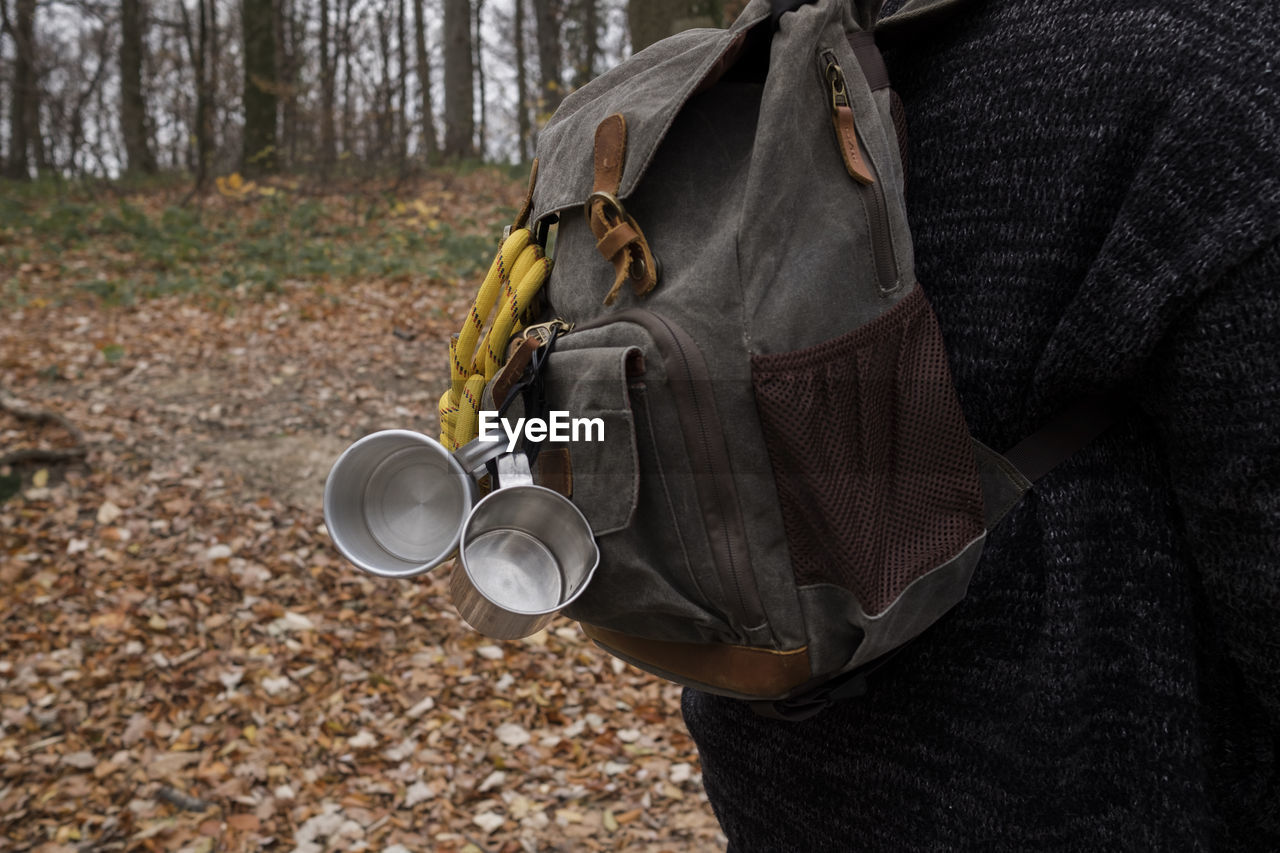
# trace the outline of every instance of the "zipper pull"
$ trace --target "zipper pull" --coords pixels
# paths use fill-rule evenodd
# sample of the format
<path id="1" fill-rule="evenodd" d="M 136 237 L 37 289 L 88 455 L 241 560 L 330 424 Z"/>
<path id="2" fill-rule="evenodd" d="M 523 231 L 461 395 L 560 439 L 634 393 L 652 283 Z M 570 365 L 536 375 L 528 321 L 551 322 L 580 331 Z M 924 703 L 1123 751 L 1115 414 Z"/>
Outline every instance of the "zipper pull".
<path id="1" fill-rule="evenodd" d="M 861 184 L 868 185 L 874 183 L 874 178 L 867 164 L 858 141 L 853 111 L 849 101 L 844 74 L 832 51 L 826 51 L 823 56 L 827 63 L 825 73 L 831 96 L 831 111 L 833 123 L 842 156 L 848 173 Z"/>

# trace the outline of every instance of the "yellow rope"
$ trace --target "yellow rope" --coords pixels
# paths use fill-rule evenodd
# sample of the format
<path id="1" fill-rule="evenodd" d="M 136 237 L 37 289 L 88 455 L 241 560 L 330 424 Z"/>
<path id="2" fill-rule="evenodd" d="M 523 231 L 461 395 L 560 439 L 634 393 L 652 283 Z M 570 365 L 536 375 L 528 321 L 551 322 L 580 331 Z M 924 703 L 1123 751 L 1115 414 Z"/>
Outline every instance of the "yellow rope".
<path id="1" fill-rule="evenodd" d="M 512 232 L 498 252 L 459 334 L 450 341 L 451 388 L 441 397 L 439 408 L 442 445 L 455 450 L 477 436 L 479 407 L 484 388 L 500 369 L 511 336 L 520 330 L 522 317 L 549 275 L 552 264 L 535 241 L 529 229 L 521 228 Z M 495 308 L 496 312 L 486 336 L 480 337 Z"/>

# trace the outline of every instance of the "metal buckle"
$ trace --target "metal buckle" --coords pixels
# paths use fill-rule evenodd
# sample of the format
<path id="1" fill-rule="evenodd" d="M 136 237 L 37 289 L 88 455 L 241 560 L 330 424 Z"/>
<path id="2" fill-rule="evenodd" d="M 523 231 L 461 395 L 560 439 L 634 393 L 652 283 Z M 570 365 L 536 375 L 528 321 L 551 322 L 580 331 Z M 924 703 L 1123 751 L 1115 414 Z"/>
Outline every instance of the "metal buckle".
<path id="1" fill-rule="evenodd" d="M 542 345 L 546 345 L 551 340 L 561 334 L 567 333 L 573 329 L 572 323 L 557 318 L 541 323 L 535 324 L 525 328 L 522 333 L 524 338 L 536 337 Z"/>
<path id="2" fill-rule="evenodd" d="M 624 221 L 627 217 L 627 213 L 621 201 L 611 193 L 603 191 L 597 191 L 590 194 L 584 206 L 585 219 L 590 223 L 595 202 L 600 202 L 607 209 L 612 208 L 617 217 L 611 219 L 606 212 L 605 217 L 607 221 Z"/>

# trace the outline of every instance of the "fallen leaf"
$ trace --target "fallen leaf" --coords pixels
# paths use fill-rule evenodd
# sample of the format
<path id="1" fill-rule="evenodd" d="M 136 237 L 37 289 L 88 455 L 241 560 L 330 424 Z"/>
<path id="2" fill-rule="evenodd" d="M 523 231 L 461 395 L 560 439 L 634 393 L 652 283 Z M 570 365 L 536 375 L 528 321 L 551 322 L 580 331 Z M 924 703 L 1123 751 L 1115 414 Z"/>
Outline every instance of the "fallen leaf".
<path id="1" fill-rule="evenodd" d="M 244 813 L 228 816 L 226 820 L 228 826 L 239 831 L 255 832 L 259 830 L 261 822 L 255 815 Z"/>
<path id="2" fill-rule="evenodd" d="M 491 773 L 483 780 L 476 790 L 480 793 L 484 793 L 494 788 L 501 787 L 506 781 L 506 772 L 498 770 Z"/>
<path id="3" fill-rule="evenodd" d="M 499 726 L 495 732 L 495 736 L 504 744 L 511 747 L 516 747 L 521 746 L 530 742 L 531 736 L 526 730 L 517 724 L 513 723 L 506 723 Z"/>
<path id="4" fill-rule="evenodd" d="M 348 740 L 348 746 L 355 749 L 369 749 L 377 746 L 379 742 L 377 737 L 366 729 L 361 731 Z"/>
<path id="5" fill-rule="evenodd" d="M 419 781 L 410 786 L 406 793 L 405 800 L 402 807 L 408 809 L 434 798 L 436 793 L 432 787 L 423 782 Z"/>
<path id="6" fill-rule="evenodd" d="M 204 554 L 204 558 L 209 561 L 216 561 L 230 558 L 233 552 L 230 547 L 224 544 L 217 544 L 207 549 Z"/>
<path id="7" fill-rule="evenodd" d="M 85 751 L 71 753 L 61 757 L 61 763 L 80 769 L 85 769 L 94 768 L 98 765 L 99 761 L 91 752 Z"/>
<path id="8" fill-rule="evenodd" d="M 104 526 L 113 524 L 122 514 L 122 510 L 115 504 L 109 500 L 102 502 L 97 511 L 96 516 L 97 523 Z"/>
<path id="9" fill-rule="evenodd" d="M 276 696 L 288 690 L 293 686 L 293 682 L 286 676 L 269 676 L 263 678 L 260 682 L 261 686 L 266 693 L 271 696 Z"/>
<path id="10" fill-rule="evenodd" d="M 500 828 L 505 822 L 505 818 L 502 816 L 490 811 L 486 811 L 474 816 L 472 822 L 478 826 L 487 834 L 491 834 Z"/>

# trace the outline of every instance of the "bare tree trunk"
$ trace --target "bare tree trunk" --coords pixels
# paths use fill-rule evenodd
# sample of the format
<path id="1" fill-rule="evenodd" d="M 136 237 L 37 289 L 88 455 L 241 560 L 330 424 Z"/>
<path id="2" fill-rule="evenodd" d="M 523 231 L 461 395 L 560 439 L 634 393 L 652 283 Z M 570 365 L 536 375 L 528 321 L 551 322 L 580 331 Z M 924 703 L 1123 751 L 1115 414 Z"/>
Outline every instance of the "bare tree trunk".
<path id="1" fill-rule="evenodd" d="M 474 118 L 470 7 L 467 0 L 444 0 L 445 145 L 444 155 L 451 158 L 466 158 L 474 155 Z"/>
<path id="2" fill-rule="evenodd" d="M 393 86 L 391 66 L 392 62 L 390 40 L 391 36 L 386 5 L 378 11 L 376 19 L 379 56 L 381 60 L 381 78 L 377 85 L 376 104 L 376 152 L 374 159 L 380 160 L 386 157 L 388 151 L 394 152 Z"/>
<path id="3" fill-rule="evenodd" d="M 352 71 L 352 47 L 351 43 L 352 23 L 352 8 L 355 0 L 346 0 L 341 42 L 343 49 L 343 103 L 342 144 L 343 152 L 352 152 L 353 120 L 353 107 L 351 97 Z"/>
<path id="4" fill-rule="evenodd" d="M 275 21 L 276 95 L 282 102 L 279 107 L 282 139 L 280 140 L 284 164 L 288 169 L 297 163 L 298 88 L 297 83 L 297 72 L 299 61 L 301 25 L 296 16 L 296 0 L 274 0 Z"/>
<path id="5" fill-rule="evenodd" d="M 473 61 L 476 77 L 476 86 L 479 101 L 478 150 L 479 156 L 483 159 L 486 150 L 487 140 L 486 79 L 482 54 L 482 11 L 485 0 L 474 0 L 474 22 L 473 26 L 475 55 Z"/>
<path id="6" fill-rule="evenodd" d="M 99 88 L 95 98 L 96 102 L 93 114 L 97 132 L 96 137 L 101 143 L 93 148 L 93 154 L 97 164 L 99 175 L 111 175 L 112 169 L 106 162 L 106 152 L 112 150 L 119 151 L 113 144 L 109 118 L 113 111 L 106 105 L 105 86 Z"/>
<path id="7" fill-rule="evenodd" d="M 677 32 L 696 26 L 720 26 L 723 9 L 723 0 L 631 0 L 628 4 L 628 22 L 633 53 Z"/>
<path id="8" fill-rule="evenodd" d="M 290 4 L 288 63 L 289 73 L 285 89 L 286 103 L 290 112 L 290 118 L 285 130 L 291 165 L 296 166 L 299 161 L 299 147 L 302 143 L 304 152 L 314 152 L 314 145 L 306 145 L 310 138 L 300 131 L 301 112 L 301 74 L 306 61 L 304 55 L 307 24 L 307 11 L 304 3 L 294 0 Z"/>
<path id="9" fill-rule="evenodd" d="M 539 108 L 539 121 L 543 121 L 553 113 L 563 98 L 564 87 L 561 75 L 562 57 L 561 31 L 562 17 L 562 0 L 532 0 L 535 18 L 541 89 Z"/>
<path id="10" fill-rule="evenodd" d="M 154 173 L 156 169 L 155 159 L 150 149 L 145 100 L 142 88 L 142 70 L 144 45 L 145 17 L 140 0 L 121 0 L 121 39 L 119 55 L 120 71 L 120 119 L 128 171 Z"/>
<path id="11" fill-rule="evenodd" d="M 215 15 L 214 0 L 197 0 L 198 26 L 196 53 L 200 58 L 199 72 L 197 76 L 196 137 L 196 167 L 195 177 L 197 190 L 203 190 L 208 180 L 211 165 L 212 153 L 213 114 L 215 94 L 210 85 L 210 66 L 217 64 L 217 56 L 209 50 L 211 19 Z"/>
<path id="12" fill-rule="evenodd" d="M 336 157 L 335 145 L 334 110 L 335 83 L 334 78 L 333 46 L 331 37 L 329 0 L 320 0 L 319 13 L 320 18 L 319 47 L 319 54 L 321 101 L 320 116 L 320 144 L 319 159 L 322 175 L 327 175 Z"/>
<path id="13" fill-rule="evenodd" d="M 278 162 L 276 124 L 278 107 L 277 90 L 275 18 L 272 0 L 242 0 L 242 14 L 244 81 L 243 98 L 244 122 L 243 169 L 248 172 L 274 172 Z"/>
<path id="14" fill-rule="evenodd" d="M 428 162 L 434 161 L 439 155 L 434 119 L 431 86 L 430 64 L 427 49 L 424 9 L 424 0 L 414 0 L 415 24 L 415 49 L 421 113 L 420 120 L 421 143 L 424 157 Z"/>
<path id="15" fill-rule="evenodd" d="M 209 65 L 213 56 L 209 49 L 209 19 L 213 13 L 211 0 L 196 0 L 197 23 L 194 32 L 185 0 L 180 0 L 179 5 L 183 26 L 183 32 L 195 79 L 196 99 L 193 133 L 195 146 L 193 169 L 196 192 L 202 191 L 207 184 L 211 155 L 212 117 L 212 97 L 209 85 Z"/>
<path id="16" fill-rule="evenodd" d="M 34 24 L 35 0 L 16 0 L 15 21 L 5 23 L 15 42 L 15 58 L 13 74 L 10 119 L 10 156 L 4 172 L 8 177 L 19 180 L 30 180 L 29 150 L 33 147 L 31 138 L 38 135 L 38 105 L 34 64 Z"/>
<path id="17" fill-rule="evenodd" d="M 0 36 L 11 34 L 10 17 L 6 0 L 0 0 Z M 5 175 L 8 161 L 3 134 L 0 134 L 0 176 Z M 4 88 L 0 86 L 0 117 L 5 114 Z M 12 97 L 12 89 L 8 94 Z"/>
<path id="18" fill-rule="evenodd" d="M 574 84 L 575 88 L 580 88 L 596 76 L 596 66 L 599 54 L 599 0 L 582 0 L 582 49 L 581 60 L 577 66 Z"/>
<path id="19" fill-rule="evenodd" d="M 220 88 L 221 82 L 219 71 L 222 56 L 221 45 L 221 34 L 218 24 L 218 6 L 216 0 L 204 0 L 207 8 L 208 23 L 207 82 L 207 89 L 210 99 L 208 113 L 208 139 L 210 166 L 213 166 L 214 156 L 218 149 L 219 138 L 226 139 L 225 125 L 219 121 Z"/>
<path id="20" fill-rule="evenodd" d="M 97 50 L 97 65 L 92 76 L 83 90 L 75 98 L 64 124 L 67 135 L 67 159 L 64 169 L 80 176 L 87 174 L 87 151 L 82 159 L 78 157 L 86 139 L 86 109 L 99 90 L 110 62 L 110 32 L 105 26 L 99 30 L 96 46 Z"/>
<path id="21" fill-rule="evenodd" d="M 525 0 L 514 0 L 514 36 L 516 53 L 517 122 L 518 126 L 518 154 L 522 163 L 530 160 L 531 125 L 528 111 L 529 101 L 526 63 Z"/>
<path id="22" fill-rule="evenodd" d="M 396 155 L 399 167 L 403 169 L 408 157 L 409 113 L 407 82 L 409 65 L 407 43 L 406 9 L 405 0 L 397 0 L 397 14 L 396 29 L 398 62 L 397 89 L 398 110 L 396 128 Z"/>

